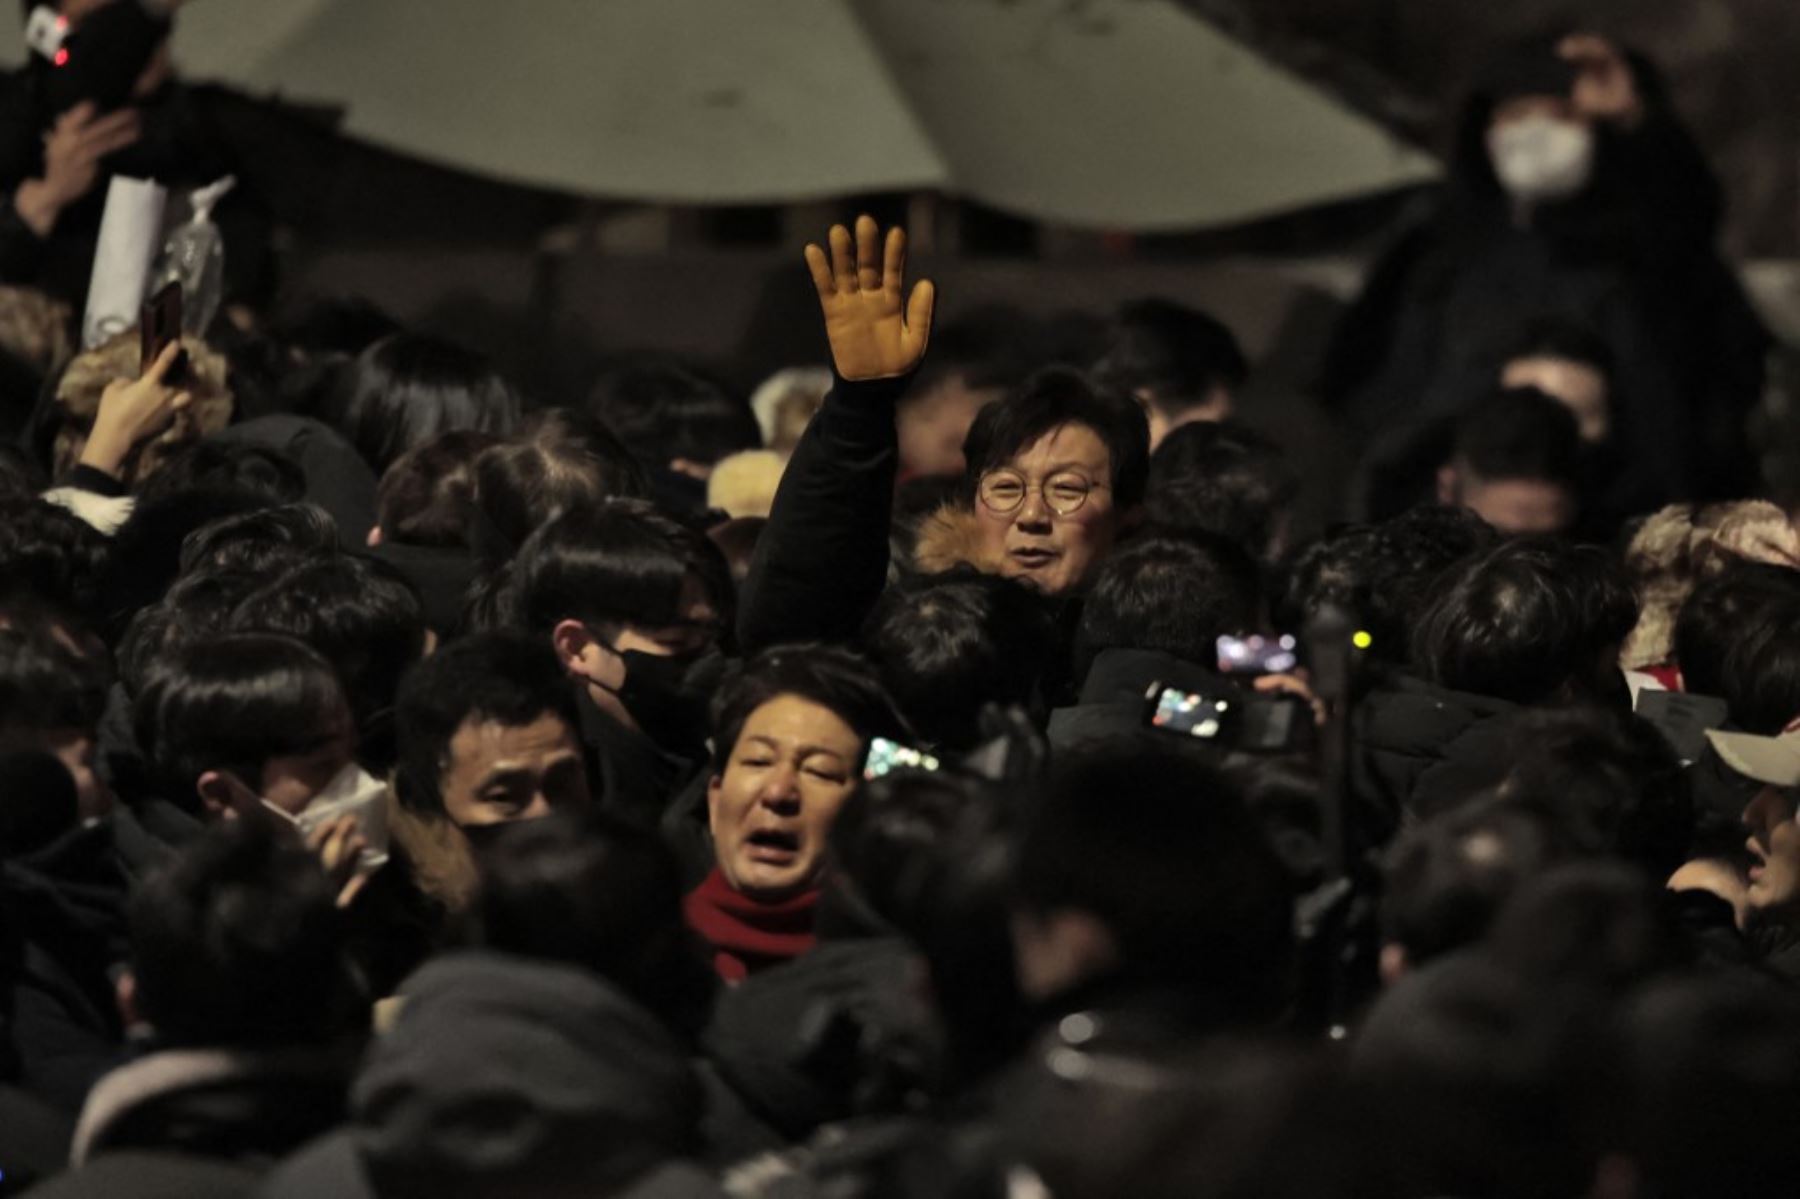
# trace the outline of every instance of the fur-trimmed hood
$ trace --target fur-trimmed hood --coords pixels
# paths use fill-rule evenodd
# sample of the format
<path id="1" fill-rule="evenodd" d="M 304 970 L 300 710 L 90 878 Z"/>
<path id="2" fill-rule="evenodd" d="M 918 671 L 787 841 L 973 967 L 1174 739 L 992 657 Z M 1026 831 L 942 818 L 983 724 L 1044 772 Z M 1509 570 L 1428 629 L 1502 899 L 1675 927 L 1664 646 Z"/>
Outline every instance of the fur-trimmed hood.
<path id="1" fill-rule="evenodd" d="M 913 567 L 921 573 L 936 574 L 961 566 L 971 566 L 986 573 L 999 573 L 1000 562 L 983 551 L 978 517 L 971 509 L 955 503 L 945 505 L 924 518 L 919 525 L 913 549 Z"/>

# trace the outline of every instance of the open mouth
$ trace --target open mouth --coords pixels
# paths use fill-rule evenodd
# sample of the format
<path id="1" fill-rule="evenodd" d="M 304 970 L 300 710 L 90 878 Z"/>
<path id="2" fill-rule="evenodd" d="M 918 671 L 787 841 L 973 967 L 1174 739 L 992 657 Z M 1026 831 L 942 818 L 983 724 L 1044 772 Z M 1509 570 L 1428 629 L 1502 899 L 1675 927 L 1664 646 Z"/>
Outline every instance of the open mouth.
<path id="1" fill-rule="evenodd" d="M 797 860 L 800 850 L 800 837 L 796 832 L 774 829 L 764 829 L 753 832 L 746 837 L 745 847 L 751 859 L 756 862 L 773 865 L 788 865 Z"/>

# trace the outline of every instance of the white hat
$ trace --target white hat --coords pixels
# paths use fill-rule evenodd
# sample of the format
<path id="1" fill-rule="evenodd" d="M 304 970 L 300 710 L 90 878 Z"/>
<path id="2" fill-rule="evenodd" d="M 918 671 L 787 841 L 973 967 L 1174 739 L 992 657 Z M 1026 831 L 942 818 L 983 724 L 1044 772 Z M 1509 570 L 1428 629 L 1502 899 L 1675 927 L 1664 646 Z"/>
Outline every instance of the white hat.
<path id="1" fill-rule="evenodd" d="M 1732 732 L 1710 731 L 1706 734 L 1715 750 L 1730 769 L 1747 778 L 1778 787 L 1800 787 L 1800 730 L 1792 730 L 1774 737 Z"/>

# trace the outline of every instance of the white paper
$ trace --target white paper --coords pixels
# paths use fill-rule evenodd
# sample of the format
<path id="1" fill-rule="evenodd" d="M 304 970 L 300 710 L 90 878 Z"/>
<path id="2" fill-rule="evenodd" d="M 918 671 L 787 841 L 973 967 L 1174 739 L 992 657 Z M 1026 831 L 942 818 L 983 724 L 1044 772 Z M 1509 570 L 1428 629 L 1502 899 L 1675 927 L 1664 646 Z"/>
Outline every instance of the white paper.
<path id="1" fill-rule="evenodd" d="M 167 198 L 166 190 L 153 182 L 114 176 L 109 187 L 92 270 L 82 336 L 83 348 L 92 348 L 137 324 L 152 263 L 162 243 L 162 225 Z"/>

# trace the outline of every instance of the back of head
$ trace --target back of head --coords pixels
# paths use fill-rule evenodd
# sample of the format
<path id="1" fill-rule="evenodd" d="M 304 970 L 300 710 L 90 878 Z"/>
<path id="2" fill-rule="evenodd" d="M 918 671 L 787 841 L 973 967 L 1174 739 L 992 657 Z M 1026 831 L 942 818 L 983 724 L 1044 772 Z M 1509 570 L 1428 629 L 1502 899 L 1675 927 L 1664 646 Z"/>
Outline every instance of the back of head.
<path id="1" fill-rule="evenodd" d="M 153 501 L 141 499 L 113 538 L 107 558 L 103 590 L 108 616 L 124 620 L 161 598 L 178 578 L 185 539 L 196 531 L 223 518 L 259 511 L 275 506 L 269 498 L 254 492 L 231 489 L 207 489 L 177 492 Z"/>
<path id="2" fill-rule="evenodd" d="M 563 409 L 551 409 L 533 416 L 518 437 L 483 451 L 472 466 L 472 499 L 476 521 L 475 544 L 482 557 L 492 560 L 511 556 L 536 530 L 574 508 L 592 506 L 609 497 L 644 498 L 650 493 L 642 469 L 622 443 L 603 425 L 587 414 Z"/>
<path id="3" fill-rule="evenodd" d="M 531 535 L 512 562 L 500 601 L 502 613 L 515 629 L 547 636 L 560 620 L 572 619 L 596 625 L 609 622 L 666 629 L 683 623 L 684 595 L 696 588 L 722 631 L 733 627 L 735 593 L 723 555 L 706 535 L 667 515 L 645 500 L 615 499 L 564 513 Z"/>
<path id="4" fill-rule="evenodd" d="M 1512 767 L 1502 788 L 1507 798 L 1533 806 L 1554 821 L 1571 847 L 1582 854 L 1616 858 L 1635 867 L 1660 884 L 1687 859 L 1694 831 L 1694 806 L 1689 781 L 1674 750 L 1655 728 L 1634 715 L 1590 707 L 1526 712 L 1515 723 L 1510 743 Z"/>
<path id="5" fill-rule="evenodd" d="M 1216 641 L 1221 636 L 1246 634 L 1261 625 L 1262 607 L 1257 565 L 1238 544 L 1218 535 L 1157 533 L 1139 538 L 1112 554 L 1102 568 L 1083 608 L 1077 652 L 1077 672 L 1084 675 L 1096 655 L 1110 649 L 1154 650 L 1209 669 L 1217 660 Z"/>
<path id="6" fill-rule="evenodd" d="M 1676 625 L 1675 646 L 1686 690 L 1727 700 L 1732 722 L 1745 731 L 1765 735 L 1777 735 L 1800 715 L 1800 642 L 1792 632 L 1800 626 L 1800 572 L 1782 567 L 1742 563 L 1699 585 L 1683 607 Z"/>
<path id="7" fill-rule="evenodd" d="M 345 433 L 377 475 L 384 473 L 405 452 L 423 445 L 444 432 L 461 429 L 505 435 L 513 430 L 522 418 L 521 399 L 481 356 L 456 345 L 419 334 L 397 333 L 381 340 L 359 354 L 346 378 Z"/>
<path id="8" fill-rule="evenodd" d="M 624 361 L 603 372 L 588 399 L 587 411 L 612 431 L 644 466 L 660 468 L 681 460 L 704 468 L 737 451 L 762 447 L 762 435 L 749 404 L 697 372 L 670 361 L 643 359 Z"/>
<path id="9" fill-rule="evenodd" d="M 1044 916 L 1063 911 L 1083 913 L 1101 922 L 1117 949 L 1114 977 L 1127 985 L 1184 990 L 1209 1017 L 1226 1021 L 1261 1021 L 1279 1012 L 1288 995 L 1293 948 L 1291 881 L 1233 777 L 1191 751 L 1148 734 L 1078 750 L 1056 762 L 1020 832 L 1016 869 L 1018 901 L 1027 912 Z"/>
<path id="10" fill-rule="evenodd" d="M 1160 445 L 1151 461 L 1147 505 L 1150 520 L 1173 528 L 1214 533 L 1232 539 L 1261 561 L 1272 561 L 1281 555 L 1286 540 L 1289 511 L 1300 491 L 1299 479 L 1280 447 L 1252 431 L 1233 424 L 1194 423 L 1174 429 Z"/>
<path id="11" fill-rule="evenodd" d="M 1504 904 L 1526 880 L 1566 854 L 1556 828 L 1548 818 L 1521 805 L 1491 800 L 1440 815 L 1408 829 L 1388 851 L 1384 874 L 1385 889 L 1381 912 L 1385 950 L 1383 968 L 1389 980 L 1481 939 Z"/>
<path id="12" fill-rule="evenodd" d="M 1114 391 L 1139 396 L 1172 416 L 1185 409 L 1209 405 L 1217 391 L 1233 392 L 1244 383 L 1249 366 L 1235 337 L 1225 325 L 1208 313 L 1162 298 L 1146 298 L 1123 304 L 1110 329 L 1104 354 L 1094 368 L 1095 377 Z"/>
<path id="13" fill-rule="evenodd" d="M 291 504 L 223 517 L 189 533 L 182 541 L 179 569 L 183 576 L 204 572 L 257 572 L 269 577 L 300 561 L 336 556 L 340 536 L 334 519 L 323 509 L 311 504 Z"/>
<path id="14" fill-rule="evenodd" d="M 382 476 L 377 491 L 377 522 L 385 542 L 424 547 L 450 547 L 465 545 L 474 493 L 474 465 L 480 454 L 501 442 L 497 434 L 472 430 L 452 430 L 402 454 Z"/>
<path id="15" fill-rule="evenodd" d="M 98 617 L 105 608 L 104 579 L 109 547 L 106 538 L 72 512 L 32 496 L 0 502 L 0 606 L 10 610 L 38 608 L 91 620 Z"/>
<path id="16" fill-rule="evenodd" d="M 648 1009 L 673 1022 L 707 998 L 706 988 L 696 985 L 698 957 L 691 951 L 681 909 L 683 886 L 676 860 L 660 837 L 590 806 L 509 828 L 483 861 L 481 885 L 467 917 L 471 942 L 497 953 L 572 966 L 596 974 Z"/>
<path id="17" fill-rule="evenodd" d="M 440 778 L 449 761 L 450 741 L 466 721 L 494 722 L 507 726 L 525 726 L 547 713 L 560 717 L 572 730 L 579 727 L 572 690 L 546 638 L 485 632 L 456 641 L 412 667 L 401 684 L 396 711 L 399 763 L 395 792 L 408 809 L 428 815 L 442 813 Z"/>
<path id="18" fill-rule="evenodd" d="M 1142 409 L 1131 400 L 1098 388 L 1080 372 L 1055 366 L 1036 373 L 1003 400 L 985 406 L 975 420 L 964 443 L 966 495 L 971 499 L 982 475 L 1002 467 L 1046 435 L 1068 424 L 1090 428 L 1108 449 L 1114 504 L 1119 511 L 1129 511 L 1143 501 L 1148 473 L 1148 429 Z"/>
<path id="19" fill-rule="evenodd" d="M 211 489 L 241 491 L 267 497 L 272 503 L 287 505 L 299 502 L 306 495 L 305 473 L 290 457 L 266 446 L 206 440 L 181 448 L 169 456 L 160 469 L 136 490 L 141 503 L 180 492 Z"/>
<path id="20" fill-rule="evenodd" d="M 1636 620 L 1636 601 L 1620 571 L 1602 550 L 1541 539 L 1511 540 L 1472 560 L 1441 581 L 1415 629 L 1412 640 L 1414 665 L 1427 680 L 1446 688 L 1531 705 L 1602 693 L 1606 679 L 1618 686 L 1617 652 Z"/>
<path id="21" fill-rule="evenodd" d="M 228 633 L 184 644 L 156 659 L 135 702 L 134 723 L 138 744 L 156 768 L 168 798 L 180 803 L 195 804 L 195 783 L 208 770 L 229 770 L 252 789 L 259 785 L 264 766 L 271 758 L 308 753 L 342 733 L 341 723 L 347 704 L 341 684 L 328 661 L 292 638 L 260 633 Z"/>
<path id="22" fill-rule="evenodd" d="M 980 710 L 988 703 L 1041 708 L 1038 684 L 1057 653 L 1056 625 L 1041 595 L 1022 584 L 969 570 L 910 581 L 885 593 L 871 620 L 868 641 L 887 688 L 915 731 L 933 746 L 967 750 L 980 739 Z"/>
<path id="23" fill-rule="evenodd" d="M 267 1048 L 326 1045 L 358 1027 L 360 1003 L 350 974 L 332 889 L 315 856 L 301 847 L 281 844 L 270 829 L 255 821 L 231 821 L 212 830 L 141 882 L 129 911 L 136 1004 L 165 1046 Z"/>

